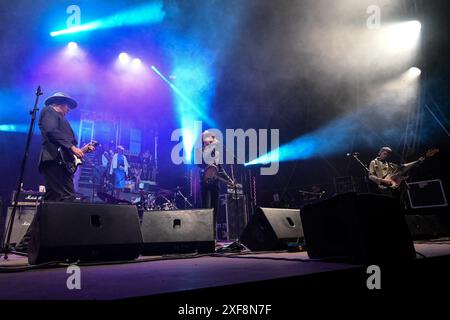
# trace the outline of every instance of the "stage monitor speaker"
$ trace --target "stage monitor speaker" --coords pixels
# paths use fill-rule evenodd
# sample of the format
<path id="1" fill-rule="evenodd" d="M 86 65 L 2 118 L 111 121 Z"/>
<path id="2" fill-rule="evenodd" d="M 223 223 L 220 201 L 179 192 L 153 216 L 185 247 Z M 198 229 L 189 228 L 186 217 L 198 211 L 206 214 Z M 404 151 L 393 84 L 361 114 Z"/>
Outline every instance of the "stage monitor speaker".
<path id="1" fill-rule="evenodd" d="M 143 213 L 141 228 L 144 242 L 142 255 L 156 255 L 180 253 L 191 253 L 195 252 L 202 253 L 209 253 L 215 251 L 215 245 L 213 221 L 213 209 L 199 209 L 195 210 L 156 211 L 147 211 Z"/>
<path id="2" fill-rule="evenodd" d="M 16 210 L 15 219 L 14 218 L 13 228 L 11 232 L 10 244 L 14 246 L 15 244 L 19 243 L 27 231 L 30 225 L 34 218 L 36 211 L 36 207 L 22 206 L 18 206 Z M 5 227 L 2 239 L 2 248 L 6 240 L 7 234 L 7 230 L 6 230 L 12 211 L 13 207 L 8 207 L 7 212 L 5 223 Z"/>
<path id="3" fill-rule="evenodd" d="M 303 232 L 302 223 L 300 218 L 299 209 L 261 208 L 257 208 L 243 232 L 239 240 L 249 249 L 255 251 L 263 251 L 284 250 L 289 249 L 289 244 L 295 244 L 297 245 L 303 241 Z"/>
<path id="4" fill-rule="evenodd" d="M 354 263 L 371 263 L 384 262 L 392 260 L 406 260 L 415 258 L 415 251 L 408 227 L 398 199 L 393 197 L 381 195 L 348 193 L 335 196 L 329 199 L 313 204 L 304 207 L 301 213 L 306 245 L 309 257 L 313 259 L 325 259 L 343 261 Z"/>
<path id="5" fill-rule="evenodd" d="M 448 220 L 448 214 L 443 215 L 443 214 L 417 215 L 413 215 L 407 214 L 405 217 L 411 233 L 413 240 L 435 239 L 437 238 L 450 236 L 450 230 Z"/>
<path id="6" fill-rule="evenodd" d="M 44 202 L 38 206 L 36 217 L 30 228 L 31 236 L 28 251 L 28 259 L 30 264 L 37 264 L 52 261 L 74 261 L 78 260 L 87 261 L 97 261 L 130 260 L 138 257 L 142 248 L 142 239 L 137 208 L 131 205 L 124 205 L 65 202 Z"/>

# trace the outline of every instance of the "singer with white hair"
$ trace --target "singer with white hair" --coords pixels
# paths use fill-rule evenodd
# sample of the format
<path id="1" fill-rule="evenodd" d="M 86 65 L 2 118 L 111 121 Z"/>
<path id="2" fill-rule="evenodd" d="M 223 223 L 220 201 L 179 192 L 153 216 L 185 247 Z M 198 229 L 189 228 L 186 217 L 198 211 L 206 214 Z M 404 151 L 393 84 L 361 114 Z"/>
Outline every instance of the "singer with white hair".
<path id="1" fill-rule="evenodd" d="M 219 190 L 220 192 L 219 180 L 231 185 L 235 184 L 225 171 L 219 161 L 220 157 L 219 151 L 217 147 L 219 142 L 214 133 L 207 130 L 202 133 L 202 149 L 203 159 L 202 164 L 198 165 L 201 167 L 201 185 L 202 207 L 205 208 L 213 208 L 213 215 L 214 237 L 217 238 L 216 224 L 219 205 Z"/>

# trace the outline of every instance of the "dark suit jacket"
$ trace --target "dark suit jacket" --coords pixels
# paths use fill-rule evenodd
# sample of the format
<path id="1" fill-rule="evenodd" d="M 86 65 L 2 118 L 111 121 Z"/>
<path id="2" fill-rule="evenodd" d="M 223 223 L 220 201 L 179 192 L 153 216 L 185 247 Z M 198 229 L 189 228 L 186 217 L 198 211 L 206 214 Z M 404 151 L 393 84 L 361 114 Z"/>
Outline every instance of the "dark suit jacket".
<path id="1" fill-rule="evenodd" d="M 42 143 L 39 161 L 39 168 L 40 170 L 43 163 L 49 161 L 58 161 L 58 154 L 57 149 L 60 147 L 70 149 L 72 145 L 77 145 L 74 133 L 69 123 L 66 118 L 49 106 L 47 106 L 41 111 L 39 121 L 39 126 L 42 138 Z"/>

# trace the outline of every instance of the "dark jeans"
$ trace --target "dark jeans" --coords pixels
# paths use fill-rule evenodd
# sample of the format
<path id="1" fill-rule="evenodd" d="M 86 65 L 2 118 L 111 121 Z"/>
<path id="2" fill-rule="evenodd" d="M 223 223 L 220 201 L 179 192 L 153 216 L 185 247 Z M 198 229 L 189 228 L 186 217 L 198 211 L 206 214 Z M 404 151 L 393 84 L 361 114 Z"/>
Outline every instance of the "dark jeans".
<path id="1" fill-rule="evenodd" d="M 216 232 L 217 227 L 216 224 L 218 211 L 219 209 L 219 187 L 218 183 L 202 183 L 201 186 L 202 203 L 202 207 L 206 209 L 209 208 L 213 208 L 213 220 L 214 236 L 216 239 L 217 230 Z"/>
<path id="2" fill-rule="evenodd" d="M 55 162 L 48 161 L 50 162 L 43 163 L 41 167 L 41 171 L 44 176 L 46 191 L 44 198 L 44 200 L 49 201 L 71 201 L 75 200 L 75 193 L 74 189 L 73 176 L 66 171 L 64 167 Z"/>

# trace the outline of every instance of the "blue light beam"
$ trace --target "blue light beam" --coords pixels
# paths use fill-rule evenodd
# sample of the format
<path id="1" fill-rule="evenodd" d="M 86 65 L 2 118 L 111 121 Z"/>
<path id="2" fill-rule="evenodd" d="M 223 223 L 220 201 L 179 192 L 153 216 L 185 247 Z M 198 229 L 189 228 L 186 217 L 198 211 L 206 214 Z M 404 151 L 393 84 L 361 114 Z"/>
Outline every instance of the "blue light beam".
<path id="1" fill-rule="evenodd" d="M 118 13 L 114 15 L 93 21 L 85 24 L 65 29 L 50 32 L 50 36 L 54 37 L 64 35 L 95 30 L 127 26 L 157 23 L 161 22 L 165 18 L 165 13 L 162 2 L 158 1 L 159 2 L 144 5 L 124 11 Z"/>
<path id="2" fill-rule="evenodd" d="M 155 66 L 151 66 L 151 68 L 163 81 L 167 83 L 172 90 L 186 103 L 189 108 L 189 111 L 193 111 L 200 119 L 204 121 L 210 126 L 216 126 L 213 120 L 206 116 L 182 91 L 164 76 Z"/>

